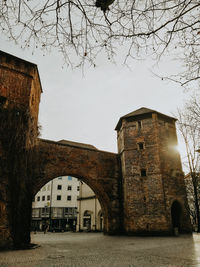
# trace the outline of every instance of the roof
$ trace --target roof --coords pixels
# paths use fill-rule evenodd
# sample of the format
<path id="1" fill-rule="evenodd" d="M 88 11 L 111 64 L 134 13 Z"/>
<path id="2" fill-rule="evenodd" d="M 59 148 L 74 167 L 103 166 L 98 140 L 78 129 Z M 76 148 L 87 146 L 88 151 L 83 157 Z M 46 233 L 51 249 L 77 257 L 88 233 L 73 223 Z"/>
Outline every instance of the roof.
<path id="1" fill-rule="evenodd" d="M 120 118 L 115 129 L 115 130 L 119 130 L 121 126 L 122 122 L 122 120 L 127 118 L 140 116 L 143 115 L 149 114 L 156 113 L 167 118 L 175 120 L 177 119 L 170 116 L 163 114 L 155 110 L 150 109 L 145 107 L 141 107 L 141 108 L 134 111 L 125 115 Z"/>
<path id="2" fill-rule="evenodd" d="M 86 148 L 96 150 L 98 149 L 94 146 L 89 144 L 87 144 L 76 142 L 65 140 L 61 140 L 57 142 L 65 145 L 69 145 L 79 147 Z"/>

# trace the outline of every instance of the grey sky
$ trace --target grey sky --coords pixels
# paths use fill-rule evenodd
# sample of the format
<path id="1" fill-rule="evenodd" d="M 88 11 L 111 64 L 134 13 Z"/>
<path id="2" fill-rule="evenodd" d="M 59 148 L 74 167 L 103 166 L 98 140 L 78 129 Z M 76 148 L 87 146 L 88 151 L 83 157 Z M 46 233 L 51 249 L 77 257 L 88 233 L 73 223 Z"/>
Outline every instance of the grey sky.
<path id="1" fill-rule="evenodd" d="M 63 69 L 62 56 L 54 51 L 49 55 L 43 56 L 41 52 L 37 52 L 32 55 L 32 50 L 22 50 L 12 42 L 7 42 L 1 35 L 0 40 L 0 49 L 6 52 L 37 64 L 41 79 L 43 90 L 40 107 L 40 114 L 39 118 L 42 128 L 41 133 L 41 137 L 46 139 L 57 140 L 64 139 L 91 144 L 102 150 L 117 152 L 116 133 L 114 129 L 120 117 L 143 106 L 150 108 L 169 115 L 176 111 L 177 107 L 182 105 L 187 96 L 177 84 L 162 81 L 151 73 L 152 62 L 147 61 L 139 62 L 130 62 L 131 70 L 121 64 L 113 65 L 102 59 L 96 68 L 88 68 L 84 70 L 84 75 L 81 69 L 75 70 L 65 67 Z M 160 71 L 165 75 L 169 69 L 171 70 L 176 69 L 175 62 L 165 61 L 160 66 Z"/>

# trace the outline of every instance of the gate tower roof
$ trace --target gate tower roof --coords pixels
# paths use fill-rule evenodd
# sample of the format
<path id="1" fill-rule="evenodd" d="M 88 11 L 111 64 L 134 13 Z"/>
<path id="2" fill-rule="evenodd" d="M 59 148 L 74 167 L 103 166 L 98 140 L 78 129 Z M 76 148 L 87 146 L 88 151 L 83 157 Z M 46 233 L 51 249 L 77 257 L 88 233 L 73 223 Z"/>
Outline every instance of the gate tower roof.
<path id="1" fill-rule="evenodd" d="M 134 111 L 125 115 L 120 118 L 115 129 L 116 130 L 118 131 L 121 127 L 122 123 L 122 120 L 125 119 L 129 118 L 134 117 L 137 119 L 140 117 L 144 117 L 148 114 L 156 113 L 162 117 L 164 117 L 171 120 L 175 120 L 176 121 L 177 119 L 173 117 L 166 115 L 156 111 L 157 110 L 153 110 L 145 107 L 141 107 L 141 108 Z"/>

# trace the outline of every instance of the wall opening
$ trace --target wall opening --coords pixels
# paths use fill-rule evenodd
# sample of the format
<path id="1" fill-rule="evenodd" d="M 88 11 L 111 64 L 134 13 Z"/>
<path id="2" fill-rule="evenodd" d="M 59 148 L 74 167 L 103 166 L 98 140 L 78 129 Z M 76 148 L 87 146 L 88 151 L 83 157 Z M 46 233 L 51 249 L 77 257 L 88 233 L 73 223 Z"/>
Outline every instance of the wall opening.
<path id="1" fill-rule="evenodd" d="M 182 211 L 180 203 L 176 200 L 172 203 L 171 210 L 171 214 L 172 224 L 173 228 L 179 229 L 178 230 L 180 233 L 181 229 L 181 215 Z"/>
<path id="2" fill-rule="evenodd" d="M 103 215 L 101 206 L 99 201 L 93 190 L 85 183 L 80 179 L 70 176 L 60 176 L 50 181 L 43 186 L 41 188 L 34 197 L 32 205 L 32 231 L 36 232 L 39 231 L 44 231 L 45 234 L 47 231 L 56 232 L 60 232 L 71 231 L 75 232 L 82 231 L 88 232 L 93 231 L 103 231 Z M 101 214 L 101 218 L 99 218 L 100 212 Z M 99 221 L 101 219 L 101 224 Z"/>

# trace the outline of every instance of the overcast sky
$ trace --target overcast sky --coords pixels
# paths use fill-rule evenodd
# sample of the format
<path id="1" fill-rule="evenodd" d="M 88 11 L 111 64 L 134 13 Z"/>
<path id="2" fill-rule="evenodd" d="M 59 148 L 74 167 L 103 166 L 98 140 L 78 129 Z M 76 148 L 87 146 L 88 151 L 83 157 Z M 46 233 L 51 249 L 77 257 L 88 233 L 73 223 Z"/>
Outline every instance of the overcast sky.
<path id="1" fill-rule="evenodd" d="M 113 152 L 117 152 L 116 133 L 114 129 L 120 117 L 141 107 L 151 108 L 168 115 L 172 115 L 183 103 L 187 96 L 183 89 L 174 83 L 163 81 L 152 74 L 152 61 L 148 60 L 140 62 L 136 62 L 132 61 L 130 64 L 131 70 L 121 64 L 116 65 L 108 63 L 104 58 L 98 63 L 96 68 L 88 68 L 83 71 L 80 69 L 73 71 L 65 66 L 63 68 L 62 55 L 54 51 L 50 54 L 43 56 L 42 52 L 37 52 L 32 55 L 32 50 L 21 50 L 18 46 L 1 36 L 0 39 L 0 46 L 1 50 L 37 64 L 43 89 L 43 92 L 40 105 L 39 122 L 42 128 L 40 137 L 57 141 L 62 139 L 91 144 L 102 150 Z M 166 59 L 155 71 L 164 75 L 170 70 L 177 70 L 178 67 L 175 62 Z"/>

